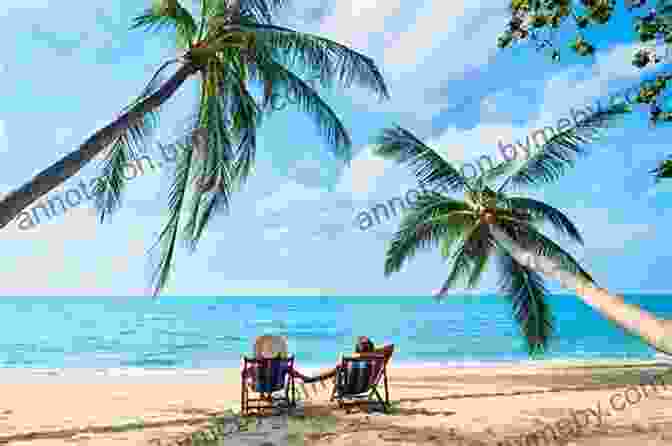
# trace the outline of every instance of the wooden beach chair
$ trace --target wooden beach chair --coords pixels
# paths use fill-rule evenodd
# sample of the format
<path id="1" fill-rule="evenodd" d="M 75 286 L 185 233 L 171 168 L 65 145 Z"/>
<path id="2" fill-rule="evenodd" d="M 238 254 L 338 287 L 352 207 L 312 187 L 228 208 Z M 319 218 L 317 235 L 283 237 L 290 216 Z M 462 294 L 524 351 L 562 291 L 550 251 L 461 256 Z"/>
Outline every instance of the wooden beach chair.
<path id="1" fill-rule="evenodd" d="M 340 408 L 345 408 L 352 403 L 357 404 L 376 402 L 380 403 L 386 414 L 390 405 L 387 366 L 394 350 L 394 344 L 377 349 L 372 353 L 364 353 L 351 356 L 343 357 L 336 369 L 336 377 L 331 399 L 337 401 Z M 383 385 L 384 399 L 378 388 Z"/>
<path id="2" fill-rule="evenodd" d="M 292 409 L 296 406 L 294 375 L 294 356 L 287 358 L 251 358 L 243 357 L 243 368 L 241 374 L 241 415 L 246 416 L 253 412 L 260 414 L 263 410 Z M 278 392 L 283 392 L 278 396 Z M 252 394 L 255 394 L 253 399 Z"/>

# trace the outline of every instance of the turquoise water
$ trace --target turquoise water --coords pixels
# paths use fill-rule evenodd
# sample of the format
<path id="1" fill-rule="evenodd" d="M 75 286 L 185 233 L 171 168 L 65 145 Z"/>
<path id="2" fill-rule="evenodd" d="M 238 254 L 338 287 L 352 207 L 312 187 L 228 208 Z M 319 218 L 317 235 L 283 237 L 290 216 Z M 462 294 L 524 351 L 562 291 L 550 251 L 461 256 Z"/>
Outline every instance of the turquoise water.
<path id="1" fill-rule="evenodd" d="M 25 368 L 205 368 L 238 366 L 241 354 L 249 353 L 255 336 L 263 334 L 278 334 L 287 336 L 299 363 L 307 368 L 334 364 L 339 353 L 351 351 L 356 335 L 369 335 L 376 344 L 392 342 L 398 346 L 394 362 L 421 363 L 481 363 L 528 360 L 523 341 L 510 315 L 510 306 L 505 298 L 496 296 L 473 296 L 469 297 L 451 297 L 441 304 L 427 298 L 350 297 L 346 298 L 322 297 L 161 298 L 157 302 L 145 297 L 125 298 L 1 298 L 0 305 L 2 320 L 0 343 L 0 367 Z M 652 359 L 655 352 L 637 339 L 627 335 L 569 294 L 550 298 L 556 319 L 556 337 L 544 359 Z M 626 299 L 660 315 L 672 316 L 672 295 L 628 295 Z"/>

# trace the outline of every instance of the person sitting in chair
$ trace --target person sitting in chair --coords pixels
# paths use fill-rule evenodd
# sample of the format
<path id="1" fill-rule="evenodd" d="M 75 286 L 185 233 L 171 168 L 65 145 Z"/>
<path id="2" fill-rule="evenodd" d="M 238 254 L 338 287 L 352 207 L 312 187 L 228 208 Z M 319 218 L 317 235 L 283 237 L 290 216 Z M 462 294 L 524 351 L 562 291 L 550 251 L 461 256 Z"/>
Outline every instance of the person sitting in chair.
<path id="1" fill-rule="evenodd" d="M 370 353 L 376 351 L 373 343 L 368 337 L 364 336 L 359 336 L 358 341 L 355 347 L 355 353 Z"/>
<path id="2" fill-rule="evenodd" d="M 284 337 L 271 335 L 263 335 L 255 338 L 254 349 L 254 359 L 286 359 L 288 356 L 288 350 L 287 341 Z M 249 365 L 245 379 L 251 391 L 254 387 L 254 375 L 257 364 Z"/>

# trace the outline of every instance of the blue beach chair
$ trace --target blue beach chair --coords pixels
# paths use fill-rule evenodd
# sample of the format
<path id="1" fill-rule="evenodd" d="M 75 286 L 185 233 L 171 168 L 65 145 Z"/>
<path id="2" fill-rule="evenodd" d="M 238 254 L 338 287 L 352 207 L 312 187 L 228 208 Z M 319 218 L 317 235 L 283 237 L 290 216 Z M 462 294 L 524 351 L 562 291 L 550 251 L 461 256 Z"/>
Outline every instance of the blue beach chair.
<path id="1" fill-rule="evenodd" d="M 292 410 L 296 405 L 295 396 L 294 369 L 294 356 L 287 358 L 278 359 L 262 358 L 251 358 L 243 357 L 243 369 L 241 373 L 241 414 L 246 417 L 252 411 L 259 414 L 265 409 L 285 409 Z M 251 397 L 252 392 L 259 395 L 255 398 Z M 283 394 L 277 395 L 280 391 Z"/>
<path id="2" fill-rule="evenodd" d="M 360 355 L 356 357 L 344 357 L 337 368 L 336 380 L 331 399 L 337 401 L 340 408 L 345 408 L 349 412 L 349 407 L 345 407 L 347 402 L 356 404 L 376 402 L 380 403 L 384 412 L 389 411 L 389 398 L 387 372 L 386 368 L 391 355 L 391 350 L 389 355 L 382 353 L 369 353 Z M 384 399 L 380 393 L 378 387 L 382 383 L 385 395 Z"/>

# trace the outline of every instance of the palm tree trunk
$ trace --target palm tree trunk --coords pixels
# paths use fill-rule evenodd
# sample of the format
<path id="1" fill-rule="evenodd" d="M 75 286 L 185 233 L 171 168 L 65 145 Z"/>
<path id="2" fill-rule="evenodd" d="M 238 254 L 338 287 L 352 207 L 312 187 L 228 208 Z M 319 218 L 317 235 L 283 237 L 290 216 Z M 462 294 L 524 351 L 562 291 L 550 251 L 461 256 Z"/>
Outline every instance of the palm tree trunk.
<path id="1" fill-rule="evenodd" d="M 518 262 L 552 279 L 558 280 L 564 288 L 574 290 L 581 300 L 630 333 L 638 336 L 655 349 L 667 354 L 672 354 L 672 321 L 658 318 L 638 306 L 626 303 L 621 296 L 611 294 L 605 289 L 597 287 L 583 278 L 565 270 L 557 260 L 541 256 L 521 246 L 495 225 L 490 225 L 491 233 L 498 243 Z"/>
<path id="2" fill-rule="evenodd" d="M 42 171 L 22 186 L 9 194 L 0 202 L 0 229 L 4 227 L 29 206 L 46 194 L 79 172 L 88 162 L 99 154 L 120 135 L 127 130 L 137 117 L 141 116 L 157 108 L 167 101 L 184 82 L 187 78 L 198 71 L 198 67 L 191 63 L 187 63 L 180 66 L 174 75 L 170 78 L 155 92 L 105 127 L 97 131 L 91 136 L 77 149 Z"/>

